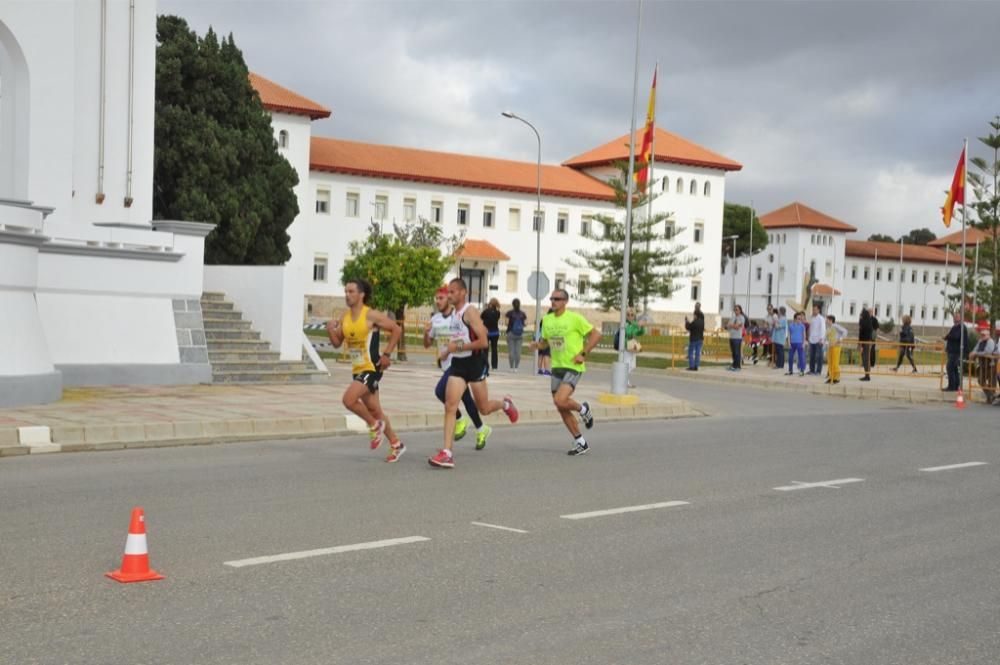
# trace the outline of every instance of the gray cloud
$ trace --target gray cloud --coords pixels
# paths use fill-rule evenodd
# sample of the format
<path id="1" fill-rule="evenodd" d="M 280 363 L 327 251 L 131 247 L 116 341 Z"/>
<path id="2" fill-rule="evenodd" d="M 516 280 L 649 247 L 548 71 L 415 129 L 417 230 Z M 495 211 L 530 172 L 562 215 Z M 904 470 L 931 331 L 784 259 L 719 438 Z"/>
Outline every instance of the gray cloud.
<path id="1" fill-rule="evenodd" d="M 643 10 L 637 123 L 642 121 L 653 64 L 661 62 L 657 124 L 743 163 L 745 169 L 728 177 L 728 200 L 753 204 L 763 213 L 796 199 L 858 226 L 865 235 L 876 232 L 897 235 L 919 225 L 941 232 L 938 210 L 966 135 L 976 155 L 975 139 L 1000 110 L 1000 82 L 991 49 L 1000 20 L 1000 3 L 988 2 L 645 2 Z M 159 12 L 182 15 L 201 34 L 211 25 L 222 34 L 232 32 L 252 69 L 335 110 L 331 119 L 314 123 L 314 133 L 351 139 L 533 161 L 536 143 L 526 128 L 499 117 L 508 108 L 530 119 L 542 132 L 544 161 L 557 163 L 628 131 L 631 110 L 636 10 L 635 2 L 350 2 L 159 0 Z"/>

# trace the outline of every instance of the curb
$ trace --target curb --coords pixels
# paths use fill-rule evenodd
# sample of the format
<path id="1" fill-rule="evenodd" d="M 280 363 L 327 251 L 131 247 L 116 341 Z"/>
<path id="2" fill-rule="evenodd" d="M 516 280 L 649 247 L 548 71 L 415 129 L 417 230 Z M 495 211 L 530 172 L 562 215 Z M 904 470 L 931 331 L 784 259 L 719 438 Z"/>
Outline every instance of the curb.
<path id="1" fill-rule="evenodd" d="M 359 419 L 346 415 L 299 418 L 179 422 L 171 423 L 36 427 L 8 428 L 0 429 L 0 457 L 61 452 L 83 452 L 260 441 L 277 438 L 296 439 L 357 435 Z M 633 406 L 593 406 L 594 414 L 600 420 L 667 419 L 706 416 L 687 402 L 679 401 L 671 404 L 640 404 Z M 442 415 L 435 413 L 395 414 L 392 419 L 395 427 L 402 432 L 426 431 L 440 429 Z M 522 411 L 519 423 L 554 424 L 563 422 L 552 408 Z M 510 426 L 503 414 L 491 414 L 483 419 L 492 426 Z M 43 430 L 48 430 L 48 440 L 44 440 Z"/>
<path id="2" fill-rule="evenodd" d="M 709 375 L 698 375 L 675 369 L 667 371 L 672 378 L 676 378 L 729 385 L 749 386 L 777 390 L 800 392 L 804 391 L 816 395 L 854 399 L 874 399 L 906 402 L 914 404 L 948 404 L 954 401 L 954 397 L 949 393 L 919 389 L 893 388 L 873 386 L 851 386 L 843 384 L 833 385 L 804 383 L 799 386 L 786 381 L 737 377 L 725 377 Z"/>

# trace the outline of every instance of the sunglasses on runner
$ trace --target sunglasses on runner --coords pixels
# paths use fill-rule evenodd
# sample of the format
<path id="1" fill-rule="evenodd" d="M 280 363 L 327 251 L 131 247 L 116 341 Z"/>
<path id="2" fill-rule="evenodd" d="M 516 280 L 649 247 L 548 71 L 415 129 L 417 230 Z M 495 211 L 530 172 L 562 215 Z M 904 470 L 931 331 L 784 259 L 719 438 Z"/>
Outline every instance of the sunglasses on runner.
<path id="1" fill-rule="evenodd" d="M 568 299 L 564 297 L 550 297 L 550 301 L 563 301 Z"/>

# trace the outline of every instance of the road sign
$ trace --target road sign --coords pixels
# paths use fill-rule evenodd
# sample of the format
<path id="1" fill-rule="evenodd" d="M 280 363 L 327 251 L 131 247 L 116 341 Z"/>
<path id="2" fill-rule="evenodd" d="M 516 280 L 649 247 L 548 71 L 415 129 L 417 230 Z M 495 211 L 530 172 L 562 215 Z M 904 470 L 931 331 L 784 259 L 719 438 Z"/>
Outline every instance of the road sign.
<path id="1" fill-rule="evenodd" d="M 550 289 L 549 280 L 546 274 L 533 271 L 528 279 L 527 285 L 529 294 L 534 298 L 539 300 L 545 298 L 548 294 Z"/>

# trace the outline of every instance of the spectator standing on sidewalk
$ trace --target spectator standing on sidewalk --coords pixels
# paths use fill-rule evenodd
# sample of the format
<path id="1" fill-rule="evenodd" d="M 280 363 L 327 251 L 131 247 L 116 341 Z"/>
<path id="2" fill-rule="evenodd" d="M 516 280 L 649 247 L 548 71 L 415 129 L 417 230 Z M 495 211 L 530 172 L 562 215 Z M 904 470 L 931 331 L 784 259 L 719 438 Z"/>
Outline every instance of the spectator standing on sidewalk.
<path id="1" fill-rule="evenodd" d="M 489 347 L 489 352 L 490 368 L 495 372 L 498 368 L 498 345 L 500 333 L 499 328 L 499 323 L 501 316 L 499 306 L 499 302 L 496 298 L 492 298 L 481 315 L 482 322 L 486 328 Z"/>
<path id="2" fill-rule="evenodd" d="M 903 361 L 904 357 L 908 359 L 912 367 L 912 372 L 917 373 L 917 368 L 914 361 L 914 350 L 915 336 L 911 324 L 913 319 L 908 315 L 902 316 L 902 325 L 899 334 L 899 342 L 900 346 L 898 352 L 897 364 L 892 371 L 897 372 Z"/>
<path id="3" fill-rule="evenodd" d="M 829 377 L 825 383 L 830 384 L 836 384 L 840 382 L 841 373 L 840 368 L 841 344 L 843 339 L 847 336 L 848 332 L 843 326 L 836 323 L 835 315 L 828 315 L 826 318 L 826 340 L 828 348 L 828 365 Z"/>
<path id="4" fill-rule="evenodd" d="M 788 328 L 788 323 L 786 315 L 786 307 L 779 307 L 775 315 L 775 321 L 772 333 L 773 360 L 775 369 L 783 369 Z"/>
<path id="5" fill-rule="evenodd" d="M 963 321 L 960 313 L 956 312 L 953 316 L 954 324 L 945 337 L 947 361 L 946 368 L 948 383 L 944 391 L 951 392 L 959 390 L 962 380 L 962 353 L 969 351 L 968 331 Z"/>
<path id="6" fill-rule="evenodd" d="M 701 308 L 700 302 L 696 302 L 693 314 L 693 321 L 685 317 L 685 327 L 689 334 L 688 355 L 688 366 L 687 371 L 698 371 L 704 339 L 705 318 Z"/>
<path id="7" fill-rule="evenodd" d="M 505 314 L 506 322 L 509 367 L 516 374 L 520 363 L 524 329 L 527 318 L 526 314 L 520 309 L 520 299 L 516 298 L 512 302 L 512 309 Z"/>
<path id="8" fill-rule="evenodd" d="M 814 304 L 812 307 L 812 317 L 810 321 L 808 334 L 809 348 L 809 374 L 815 376 L 821 376 L 823 367 L 823 346 L 826 341 L 826 321 L 820 311 L 819 305 Z"/>
<path id="9" fill-rule="evenodd" d="M 990 336 L 989 322 L 983 322 L 978 325 L 979 339 L 970 352 L 970 359 L 976 363 L 978 383 L 983 390 L 988 404 L 993 404 L 996 392 L 997 359 L 996 361 L 997 345 Z"/>
<path id="10" fill-rule="evenodd" d="M 732 364 L 728 371 L 739 371 L 741 368 L 741 350 L 742 342 L 746 320 L 741 306 L 737 303 L 734 307 L 733 315 L 726 327 L 729 334 L 729 340 L 732 359 Z"/>
<path id="11" fill-rule="evenodd" d="M 789 358 L 789 370 L 787 375 L 793 375 L 793 366 L 796 356 L 798 360 L 799 375 L 804 376 L 806 363 L 805 359 L 804 346 L 806 335 L 805 315 L 804 312 L 796 312 L 793 322 L 788 325 L 788 332 L 790 341 Z"/>
<path id="12" fill-rule="evenodd" d="M 876 334 L 879 325 L 877 320 L 870 312 L 867 307 L 863 307 L 859 319 L 859 344 L 865 375 L 858 380 L 865 381 L 871 381 L 870 372 L 875 363 L 876 355 L 876 350 L 875 346 Z"/>
<path id="13" fill-rule="evenodd" d="M 634 309 L 630 307 L 626 311 L 625 338 L 625 360 L 628 373 L 627 383 L 627 387 L 632 388 L 636 387 L 631 383 L 631 374 L 635 369 L 637 365 L 637 354 L 642 350 L 638 338 L 645 334 L 645 329 L 636 320 L 636 314 Z"/>

